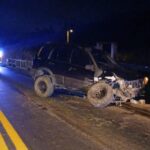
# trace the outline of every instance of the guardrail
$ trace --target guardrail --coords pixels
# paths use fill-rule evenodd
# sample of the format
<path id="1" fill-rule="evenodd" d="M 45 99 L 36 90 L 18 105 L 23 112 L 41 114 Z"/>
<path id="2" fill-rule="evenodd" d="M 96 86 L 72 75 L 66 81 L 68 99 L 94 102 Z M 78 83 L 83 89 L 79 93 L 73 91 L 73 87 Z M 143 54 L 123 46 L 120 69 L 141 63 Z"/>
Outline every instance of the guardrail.
<path id="1" fill-rule="evenodd" d="M 10 58 L 6 59 L 6 65 L 13 67 L 15 67 L 21 69 L 28 70 L 32 69 L 33 63 L 33 61 L 26 60 L 16 59 L 15 59 Z"/>

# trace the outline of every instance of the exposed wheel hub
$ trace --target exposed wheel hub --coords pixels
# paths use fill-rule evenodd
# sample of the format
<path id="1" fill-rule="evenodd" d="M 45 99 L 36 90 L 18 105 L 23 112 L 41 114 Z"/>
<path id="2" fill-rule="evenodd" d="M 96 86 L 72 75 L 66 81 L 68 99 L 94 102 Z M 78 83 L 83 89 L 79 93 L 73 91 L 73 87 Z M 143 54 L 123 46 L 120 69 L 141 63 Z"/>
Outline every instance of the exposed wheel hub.
<path id="1" fill-rule="evenodd" d="M 99 89 L 98 92 L 97 90 L 95 95 L 97 99 L 99 99 L 103 98 L 106 94 L 106 89 L 104 87 L 103 89 Z"/>
<path id="2" fill-rule="evenodd" d="M 40 83 L 39 81 L 39 88 L 42 93 L 46 92 L 47 88 L 47 86 L 45 82 L 41 81 Z"/>

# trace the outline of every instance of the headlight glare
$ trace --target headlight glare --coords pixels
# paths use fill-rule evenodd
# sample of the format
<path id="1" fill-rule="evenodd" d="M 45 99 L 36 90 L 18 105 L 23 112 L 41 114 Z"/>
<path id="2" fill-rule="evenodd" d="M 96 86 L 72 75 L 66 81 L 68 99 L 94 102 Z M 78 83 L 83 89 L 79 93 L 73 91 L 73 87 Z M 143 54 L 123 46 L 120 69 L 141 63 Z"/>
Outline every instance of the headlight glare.
<path id="1" fill-rule="evenodd" d="M 148 84 L 149 80 L 149 78 L 148 77 L 144 77 L 143 84 L 146 85 Z"/>

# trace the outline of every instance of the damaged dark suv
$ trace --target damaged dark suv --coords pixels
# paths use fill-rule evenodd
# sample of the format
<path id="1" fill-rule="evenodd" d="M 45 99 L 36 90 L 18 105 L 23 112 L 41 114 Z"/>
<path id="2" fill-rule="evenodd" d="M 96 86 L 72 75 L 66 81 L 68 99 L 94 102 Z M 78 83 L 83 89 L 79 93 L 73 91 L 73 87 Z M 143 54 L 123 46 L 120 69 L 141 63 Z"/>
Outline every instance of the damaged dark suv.
<path id="1" fill-rule="evenodd" d="M 41 97 L 48 97 L 52 95 L 54 91 L 58 86 L 64 87 L 68 89 L 75 90 L 82 90 L 86 95 L 90 103 L 96 107 L 104 107 L 111 103 L 118 101 L 125 102 L 132 99 L 136 98 L 140 96 L 140 92 L 148 82 L 148 78 L 146 77 L 137 76 L 138 74 L 128 71 L 119 65 L 110 57 L 100 50 L 93 48 L 88 48 L 76 47 L 68 45 L 61 46 L 59 45 L 48 44 L 40 48 L 38 52 L 35 57 L 33 64 L 33 68 L 35 69 L 34 80 L 35 80 L 34 87 L 36 94 Z"/>

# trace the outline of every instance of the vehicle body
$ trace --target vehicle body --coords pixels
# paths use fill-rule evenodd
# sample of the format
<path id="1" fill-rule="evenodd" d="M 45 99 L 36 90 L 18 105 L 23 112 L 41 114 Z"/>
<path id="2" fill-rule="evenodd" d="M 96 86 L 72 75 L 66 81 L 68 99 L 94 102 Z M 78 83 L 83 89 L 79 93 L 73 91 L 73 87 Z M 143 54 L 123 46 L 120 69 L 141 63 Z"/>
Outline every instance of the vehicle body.
<path id="1" fill-rule="evenodd" d="M 148 78 L 140 77 L 133 73 L 124 69 L 124 68 L 119 65 L 112 59 L 101 51 L 97 49 L 93 48 L 86 48 L 78 47 L 67 45 L 60 45 L 48 44 L 40 48 L 34 59 L 33 64 L 33 68 L 35 69 L 34 80 L 35 78 L 35 83 L 34 87 L 37 94 L 42 97 L 47 97 L 53 95 L 54 89 L 58 86 L 64 87 L 68 89 L 75 90 L 82 90 L 86 94 L 88 99 L 90 103 L 96 107 L 104 107 L 113 102 L 116 102 L 119 98 L 119 101 L 124 102 L 131 99 L 135 98 L 139 96 L 141 90 L 147 82 Z"/>

